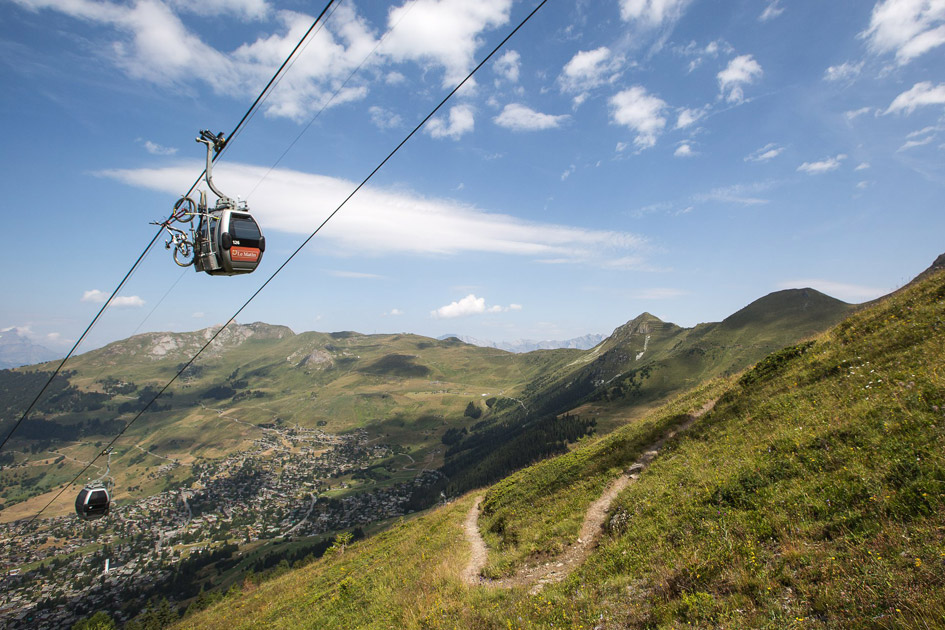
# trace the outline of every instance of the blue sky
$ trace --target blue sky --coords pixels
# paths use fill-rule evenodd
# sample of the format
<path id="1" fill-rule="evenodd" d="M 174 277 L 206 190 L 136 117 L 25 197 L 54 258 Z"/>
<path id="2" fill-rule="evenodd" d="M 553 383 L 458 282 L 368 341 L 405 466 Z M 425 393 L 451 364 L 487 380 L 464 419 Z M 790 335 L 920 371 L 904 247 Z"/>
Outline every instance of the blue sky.
<path id="1" fill-rule="evenodd" d="M 301 253 L 238 319 L 289 325 L 293 330 L 454 333 L 495 340 L 564 338 L 610 331 L 644 311 L 685 326 L 720 319 L 770 291 L 808 285 L 851 303 L 872 299 L 908 281 L 945 250 L 942 196 L 945 180 L 945 0 L 752 0 L 721 2 L 702 0 L 551 0 Z M 0 151 L 5 231 L 0 329 L 14 328 L 50 348 L 63 349 L 76 339 L 155 232 L 149 222 L 163 218 L 200 172 L 203 148 L 193 141 L 199 128 L 229 132 L 323 4 L 258 0 L 4 0 L 0 5 Z M 225 321 L 347 194 L 536 3 L 524 0 L 343 0 L 215 168 L 215 182 L 225 193 L 246 199 L 266 233 L 268 248 L 258 272 L 244 277 L 212 277 L 177 268 L 159 242 L 88 340 L 85 350 L 139 331 L 196 329 Z"/>

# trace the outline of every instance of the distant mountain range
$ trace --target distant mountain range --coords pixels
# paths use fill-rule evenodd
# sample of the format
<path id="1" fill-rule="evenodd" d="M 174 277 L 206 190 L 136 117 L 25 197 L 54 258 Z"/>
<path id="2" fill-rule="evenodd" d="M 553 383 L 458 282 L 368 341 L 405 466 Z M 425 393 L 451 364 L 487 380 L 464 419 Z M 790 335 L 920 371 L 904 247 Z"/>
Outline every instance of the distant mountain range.
<path id="1" fill-rule="evenodd" d="M 34 342 L 12 330 L 0 331 L 0 369 L 8 369 L 21 366 L 34 364 L 52 360 L 62 355 Z"/>
<path id="2" fill-rule="evenodd" d="M 438 337 L 438 341 L 454 338 L 471 345 L 482 347 L 499 349 L 515 353 L 525 353 L 537 350 L 570 349 L 588 350 L 596 346 L 606 339 L 606 335 L 596 334 L 590 334 L 566 340 L 545 340 L 539 341 L 528 339 L 501 342 L 479 339 L 474 337 L 454 334 L 449 334 Z"/>

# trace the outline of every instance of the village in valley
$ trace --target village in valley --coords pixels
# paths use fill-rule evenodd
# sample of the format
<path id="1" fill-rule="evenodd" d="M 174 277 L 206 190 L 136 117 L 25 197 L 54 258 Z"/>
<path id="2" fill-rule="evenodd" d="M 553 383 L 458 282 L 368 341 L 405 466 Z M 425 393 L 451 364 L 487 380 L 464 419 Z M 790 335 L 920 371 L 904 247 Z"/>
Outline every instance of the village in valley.
<path id="1" fill-rule="evenodd" d="M 427 461 L 415 461 L 402 446 L 384 444 L 363 430 L 335 436 L 318 429 L 269 425 L 248 449 L 237 451 L 219 460 L 200 460 L 190 465 L 189 485 L 128 502 L 117 495 L 107 518 L 86 522 L 73 515 L 33 520 L 26 519 L 0 525 L 0 626 L 7 628 L 63 628 L 101 609 L 119 620 L 126 620 L 161 597 L 179 606 L 211 585 L 212 578 L 240 565 L 239 571 L 265 565 L 251 563 L 249 553 L 266 541 L 309 541 L 313 545 L 330 539 L 333 532 L 343 532 L 416 511 L 415 494 L 432 492 L 442 473 L 423 467 Z M 393 460 L 405 481 L 383 483 Z M 169 474 L 182 465 L 172 458 L 151 474 Z"/>

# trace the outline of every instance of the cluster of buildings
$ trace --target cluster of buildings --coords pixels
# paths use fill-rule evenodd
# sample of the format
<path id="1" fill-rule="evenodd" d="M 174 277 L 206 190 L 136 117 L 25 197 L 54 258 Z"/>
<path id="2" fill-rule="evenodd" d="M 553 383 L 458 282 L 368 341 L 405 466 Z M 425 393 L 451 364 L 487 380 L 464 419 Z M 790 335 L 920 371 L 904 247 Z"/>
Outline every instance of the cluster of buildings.
<path id="1" fill-rule="evenodd" d="M 436 484 L 442 475 L 430 470 L 418 470 L 410 481 L 380 485 L 373 479 L 356 480 L 358 473 L 382 466 L 390 467 L 395 458 L 391 447 L 371 440 L 365 431 L 333 436 L 317 429 L 287 428 L 269 425 L 248 450 L 236 452 L 220 460 L 201 460 L 193 463 L 190 486 L 127 502 L 114 503 L 110 515 L 100 521 L 84 522 L 73 516 L 0 524 L 0 628 L 63 628 L 101 609 L 122 621 L 156 597 L 163 595 L 183 560 L 193 560 L 200 551 L 286 536 L 303 537 L 344 530 L 408 513 L 414 493 Z M 175 466 L 168 463 L 161 471 L 172 472 Z"/>

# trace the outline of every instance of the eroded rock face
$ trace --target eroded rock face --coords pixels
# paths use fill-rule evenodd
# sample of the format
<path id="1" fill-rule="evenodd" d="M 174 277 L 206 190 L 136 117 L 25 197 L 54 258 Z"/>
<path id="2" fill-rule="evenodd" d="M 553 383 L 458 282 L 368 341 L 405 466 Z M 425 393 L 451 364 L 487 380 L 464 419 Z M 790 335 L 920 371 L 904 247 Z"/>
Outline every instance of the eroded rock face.
<path id="1" fill-rule="evenodd" d="M 333 361 L 332 356 L 326 351 L 320 349 L 316 349 L 304 357 L 298 364 L 299 367 L 313 367 L 319 369 L 323 369 L 333 366 Z"/>

